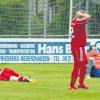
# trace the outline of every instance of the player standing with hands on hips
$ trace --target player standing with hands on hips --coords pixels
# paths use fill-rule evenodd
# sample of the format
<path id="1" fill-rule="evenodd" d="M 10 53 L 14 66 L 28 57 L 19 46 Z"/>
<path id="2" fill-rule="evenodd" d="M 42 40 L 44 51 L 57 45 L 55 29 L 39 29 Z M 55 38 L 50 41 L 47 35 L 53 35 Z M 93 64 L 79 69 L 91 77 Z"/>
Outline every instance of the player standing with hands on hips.
<path id="1" fill-rule="evenodd" d="M 85 50 L 84 46 L 86 45 L 86 25 L 89 20 L 90 20 L 91 16 L 87 14 L 84 10 L 80 10 L 78 11 L 77 11 L 75 16 L 73 20 L 72 19 L 71 28 L 72 33 L 71 48 L 72 54 L 74 58 L 74 67 L 71 75 L 71 79 L 69 89 L 73 90 L 77 89 L 77 87 L 75 87 L 75 83 L 77 79 L 78 75 L 79 77 L 79 81 L 78 88 L 79 88 L 88 89 L 88 87 L 85 83 L 84 85 L 84 80 L 86 72 L 87 64 L 88 62 L 86 57 Z"/>

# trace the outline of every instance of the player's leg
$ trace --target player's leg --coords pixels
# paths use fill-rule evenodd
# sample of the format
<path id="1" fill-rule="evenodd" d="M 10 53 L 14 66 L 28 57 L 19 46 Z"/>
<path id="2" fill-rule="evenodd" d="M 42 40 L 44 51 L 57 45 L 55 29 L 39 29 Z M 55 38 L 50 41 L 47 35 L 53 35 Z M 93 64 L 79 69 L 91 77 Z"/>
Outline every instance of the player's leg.
<path id="1" fill-rule="evenodd" d="M 87 67 L 86 66 L 82 66 L 82 68 L 80 70 L 80 74 L 79 83 L 78 87 L 81 88 L 88 89 L 88 87 L 84 82 L 86 71 Z"/>
<path id="2" fill-rule="evenodd" d="M 68 88 L 72 89 L 76 89 L 75 84 L 76 81 L 78 76 L 79 69 L 75 61 L 74 66 L 71 76 L 70 87 Z"/>
<path id="3" fill-rule="evenodd" d="M 82 47 L 80 53 L 80 72 L 79 85 L 78 87 L 81 88 L 87 89 L 89 87 L 84 84 L 84 79 L 86 74 L 86 70 L 88 65 L 88 62 L 85 54 L 85 50 L 84 47 Z"/>
<path id="4" fill-rule="evenodd" d="M 4 80 L 9 81 L 9 80 L 22 81 L 29 82 L 29 80 L 22 76 L 18 73 L 9 68 L 7 68 L 3 69 L 3 70 L 0 76 L 1 76 L 1 79 Z"/>
<path id="5" fill-rule="evenodd" d="M 74 67 L 71 75 L 70 88 L 75 89 L 73 88 L 77 88 L 74 86 L 78 76 L 79 70 L 79 65 L 78 61 L 79 63 L 78 58 L 78 54 L 77 56 L 78 52 L 77 46 L 73 45 L 72 44 L 72 48 L 70 49 L 72 49 L 72 53 L 74 58 Z"/>
<path id="6" fill-rule="evenodd" d="M 26 79 L 26 78 L 22 76 L 18 73 L 9 68 L 5 68 L 4 71 L 7 77 L 8 75 L 9 79 L 9 80 L 18 81 L 29 81 L 27 80 Z"/>
<path id="7" fill-rule="evenodd" d="M 95 65 L 94 58 L 92 57 L 90 57 L 88 61 L 88 64 L 86 74 L 86 78 L 90 78 L 91 71 L 93 66 Z"/>
<path id="8" fill-rule="evenodd" d="M 20 77 L 13 76 L 11 75 L 9 79 L 9 80 L 13 81 L 26 82 L 32 82 L 32 79 L 30 77 L 26 76 L 18 76 Z"/>
<path id="9" fill-rule="evenodd" d="M 17 76 L 19 77 L 15 76 L 11 75 L 10 77 L 9 75 L 9 80 L 14 81 L 24 81 L 26 79 L 22 76 Z"/>
<path id="10" fill-rule="evenodd" d="M 0 80 L 3 80 L 10 81 L 10 80 L 24 82 L 31 82 L 35 83 L 35 80 L 32 80 L 31 78 L 24 76 L 23 76 L 9 68 L 5 68 L 0 75 Z"/>

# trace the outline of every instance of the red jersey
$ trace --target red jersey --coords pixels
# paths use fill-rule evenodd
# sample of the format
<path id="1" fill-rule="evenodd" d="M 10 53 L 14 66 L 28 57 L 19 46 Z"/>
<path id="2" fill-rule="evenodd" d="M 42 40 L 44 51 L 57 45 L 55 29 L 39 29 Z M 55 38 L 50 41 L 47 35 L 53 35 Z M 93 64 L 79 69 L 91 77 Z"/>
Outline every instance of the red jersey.
<path id="1" fill-rule="evenodd" d="M 78 46 L 85 46 L 86 44 L 86 20 L 78 21 L 75 19 L 71 21 L 73 22 L 71 24 L 72 38 L 72 43 L 73 41 L 75 45 L 76 44 Z"/>

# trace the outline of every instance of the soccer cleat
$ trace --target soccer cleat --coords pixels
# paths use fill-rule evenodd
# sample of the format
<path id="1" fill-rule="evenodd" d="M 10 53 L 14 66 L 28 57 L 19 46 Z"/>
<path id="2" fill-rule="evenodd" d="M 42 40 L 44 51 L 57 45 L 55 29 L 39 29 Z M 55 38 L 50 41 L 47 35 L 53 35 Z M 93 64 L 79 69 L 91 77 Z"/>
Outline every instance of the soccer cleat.
<path id="1" fill-rule="evenodd" d="M 84 84 L 82 85 L 78 85 L 78 88 L 88 89 L 88 86 Z"/>
<path id="2" fill-rule="evenodd" d="M 24 82 L 30 82 L 30 77 L 26 76 L 24 78 Z"/>
<path id="3" fill-rule="evenodd" d="M 36 83 L 36 80 L 32 80 L 30 77 L 26 76 L 25 77 L 24 83 L 25 82 L 29 82 Z"/>
<path id="4" fill-rule="evenodd" d="M 69 87 L 69 90 L 77 90 L 77 88 L 75 87 Z"/>

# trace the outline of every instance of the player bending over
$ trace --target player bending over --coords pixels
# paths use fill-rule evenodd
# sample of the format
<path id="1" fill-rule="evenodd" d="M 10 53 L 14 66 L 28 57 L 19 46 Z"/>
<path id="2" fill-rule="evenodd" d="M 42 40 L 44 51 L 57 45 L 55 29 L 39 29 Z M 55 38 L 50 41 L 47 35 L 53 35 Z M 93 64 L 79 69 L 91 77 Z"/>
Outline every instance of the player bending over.
<path id="1" fill-rule="evenodd" d="M 26 82 L 35 82 L 35 80 L 33 80 L 30 78 L 26 76 L 22 76 L 18 73 L 9 68 L 3 68 L 5 69 L 0 69 L 0 80 L 9 81 L 13 80 L 13 81 Z"/>
<path id="2" fill-rule="evenodd" d="M 77 89 L 75 86 L 75 82 L 76 82 L 78 75 L 79 77 L 79 81 L 78 88 L 88 89 L 88 86 L 84 84 L 84 80 L 86 72 L 87 63 L 88 63 L 85 52 L 85 48 L 84 47 L 86 44 L 86 25 L 89 20 L 90 20 L 91 16 L 86 13 L 85 11 L 81 10 L 79 11 L 77 11 L 75 16 L 73 20 L 72 19 L 71 28 L 72 33 L 71 48 L 72 54 L 74 58 L 74 67 L 71 75 L 71 79 L 69 89 Z"/>

